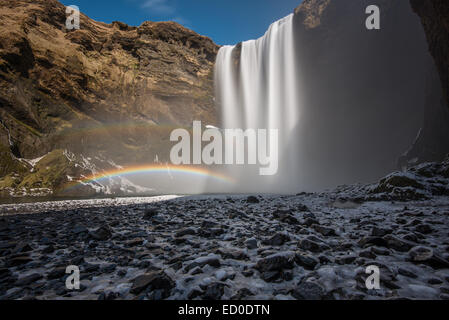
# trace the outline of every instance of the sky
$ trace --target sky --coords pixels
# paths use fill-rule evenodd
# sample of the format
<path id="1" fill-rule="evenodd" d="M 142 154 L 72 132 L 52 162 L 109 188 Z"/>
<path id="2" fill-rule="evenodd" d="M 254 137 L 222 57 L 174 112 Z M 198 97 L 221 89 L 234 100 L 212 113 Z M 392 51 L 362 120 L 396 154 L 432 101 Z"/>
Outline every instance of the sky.
<path id="1" fill-rule="evenodd" d="M 242 41 L 259 38 L 265 33 L 271 23 L 290 14 L 303 0 L 112 0 L 62 0 L 63 5 L 77 5 L 83 13 L 95 20 L 110 23 L 114 21 L 121 21 L 133 26 L 138 26 L 145 21 L 175 21 L 201 34 L 209 37 L 216 43 L 220 45 L 235 44 Z"/>

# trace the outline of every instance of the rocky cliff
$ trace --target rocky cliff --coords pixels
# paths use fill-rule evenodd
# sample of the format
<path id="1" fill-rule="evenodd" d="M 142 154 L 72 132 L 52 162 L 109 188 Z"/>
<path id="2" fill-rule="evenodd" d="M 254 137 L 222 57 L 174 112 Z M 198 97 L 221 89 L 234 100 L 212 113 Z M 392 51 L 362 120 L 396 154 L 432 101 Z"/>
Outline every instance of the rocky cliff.
<path id="1" fill-rule="evenodd" d="M 65 161 L 63 154 L 67 152 L 87 158 L 125 165 L 149 163 L 157 156 L 160 160 L 167 159 L 169 133 L 173 127 L 191 126 L 193 119 L 215 124 L 215 112 L 213 98 L 213 66 L 218 48 L 212 41 L 174 22 L 146 22 L 138 27 L 131 27 L 119 22 L 108 24 L 97 22 L 81 14 L 81 29 L 69 31 L 65 28 L 66 7 L 55 0 L 0 0 L 0 188 L 55 188 L 65 183 L 69 174 L 66 170 L 56 173 L 54 179 L 45 183 L 40 179 L 26 179 L 31 174 L 29 162 L 20 159 L 35 159 L 49 154 L 61 156 L 57 163 Z"/>
<path id="2" fill-rule="evenodd" d="M 411 3 L 414 10 L 420 17 L 427 36 L 430 51 L 436 62 L 442 83 L 443 89 L 445 95 L 446 103 L 449 108 L 449 2 L 444 0 L 411 0 Z"/>
<path id="3" fill-rule="evenodd" d="M 305 107 L 296 137 L 305 148 L 304 163 L 311 163 L 310 170 L 305 170 L 303 179 L 312 185 L 325 180 L 329 187 L 342 183 L 365 182 L 374 181 L 397 168 L 397 161 L 411 146 L 424 125 L 423 121 L 425 106 L 441 98 L 441 86 L 434 81 L 437 71 L 428 49 L 425 34 L 419 18 L 412 10 L 409 1 L 376 0 L 380 10 L 381 30 L 367 30 L 365 23 L 368 16 L 365 11 L 372 2 L 367 0 L 353 1 L 305 0 L 295 11 L 295 37 L 299 63 L 298 72 L 303 78 L 301 91 Z"/>
<path id="4" fill-rule="evenodd" d="M 418 158 L 422 160 L 441 160 L 444 155 L 449 152 L 449 2 L 442 0 L 411 0 L 411 4 L 414 10 L 421 19 L 427 38 L 429 50 L 435 61 L 438 71 L 439 77 L 435 76 L 432 80 L 434 84 L 430 87 L 434 90 L 429 92 L 426 107 L 425 123 L 421 134 L 416 141 L 408 154 L 408 158 Z M 435 93 L 442 90 L 444 97 L 440 99 Z"/>

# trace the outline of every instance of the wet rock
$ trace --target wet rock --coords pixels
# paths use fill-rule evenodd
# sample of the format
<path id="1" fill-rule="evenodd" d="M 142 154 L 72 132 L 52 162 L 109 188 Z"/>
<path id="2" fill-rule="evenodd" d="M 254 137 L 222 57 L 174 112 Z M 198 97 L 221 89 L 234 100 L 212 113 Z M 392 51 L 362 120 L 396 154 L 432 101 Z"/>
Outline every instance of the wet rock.
<path id="1" fill-rule="evenodd" d="M 372 228 L 371 232 L 371 236 L 376 237 L 383 237 L 387 235 L 392 233 L 392 229 L 382 228 L 376 226 Z"/>
<path id="2" fill-rule="evenodd" d="M 250 238 L 245 241 L 246 247 L 251 250 L 253 249 L 257 249 L 258 247 L 258 243 L 256 239 L 254 238 Z"/>
<path id="3" fill-rule="evenodd" d="M 313 225 L 312 224 L 312 228 L 316 231 L 323 235 L 324 236 L 336 236 L 336 233 L 334 229 L 332 228 L 320 225 L 315 225 L 317 224 Z"/>
<path id="4" fill-rule="evenodd" d="M 401 268 L 398 268 L 398 274 L 402 275 L 403 276 L 415 279 L 419 277 L 415 273 L 408 269 L 403 268 L 399 267 Z"/>
<path id="5" fill-rule="evenodd" d="M 317 265 L 318 265 L 319 261 L 318 259 L 310 255 L 298 253 L 296 253 L 295 258 L 295 262 L 300 266 L 308 270 L 314 270 Z"/>
<path id="6" fill-rule="evenodd" d="M 183 237 L 189 235 L 194 235 L 196 234 L 196 230 L 192 228 L 185 228 L 180 230 L 176 233 L 176 235 L 174 236 L 179 237 Z"/>
<path id="7" fill-rule="evenodd" d="M 252 204 L 256 204 L 260 203 L 260 201 L 257 197 L 253 196 L 249 196 L 246 201 L 248 203 Z"/>
<path id="8" fill-rule="evenodd" d="M 335 259 L 336 263 L 341 264 L 339 265 L 343 265 L 352 264 L 357 258 L 357 256 L 355 255 L 346 255 L 344 256 L 340 256 Z"/>
<path id="9" fill-rule="evenodd" d="M 298 245 L 299 248 L 308 251 L 316 253 L 319 253 L 329 248 L 325 245 L 316 241 L 316 237 L 310 236 L 309 237 L 300 241 Z"/>
<path id="10" fill-rule="evenodd" d="M 34 250 L 33 249 L 27 242 L 21 242 L 17 244 L 17 245 L 12 251 L 13 254 L 27 253 Z"/>
<path id="11" fill-rule="evenodd" d="M 415 244 L 409 241 L 402 239 L 396 237 L 391 235 L 388 235 L 384 237 L 384 239 L 387 243 L 386 247 L 390 249 L 393 249 L 400 252 L 406 252 L 410 250 L 411 248 L 415 246 Z"/>
<path id="12" fill-rule="evenodd" d="M 314 218 L 309 217 L 305 219 L 302 224 L 305 226 L 310 227 L 313 225 L 319 225 L 319 221 Z"/>
<path id="13" fill-rule="evenodd" d="M 193 300 L 197 298 L 202 296 L 204 293 L 205 292 L 196 288 L 195 288 L 191 290 L 190 291 L 187 296 L 187 297 L 189 300 Z"/>
<path id="14" fill-rule="evenodd" d="M 415 263 L 423 263 L 428 265 L 435 269 L 440 269 L 449 268 L 449 261 L 437 254 L 430 248 L 422 246 L 417 246 L 410 250 L 409 253 L 410 260 Z"/>
<path id="15" fill-rule="evenodd" d="M 251 290 L 246 288 L 243 288 L 239 290 L 238 291 L 235 295 L 231 297 L 231 300 L 242 300 L 246 298 L 254 295 L 254 294 Z"/>
<path id="16" fill-rule="evenodd" d="M 262 273 L 268 271 L 279 271 L 285 269 L 293 269 L 294 265 L 295 254 L 291 252 L 281 252 L 283 253 L 274 254 L 269 256 L 265 258 L 260 259 L 255 265 L 255 269 Z"/>
<path id="17" fill-rule="evenodd" d="M 431 248 L 420 246 L 416 246 L 409 251 L 409 255 L 412 261 L 415 262 L 422 262 L 429 261 L 433 256 L 433 251 Z"/>
<path id="18" fill-rule="evenodd" d="M 263 280 L 268 283 L 274 282 L 282 278 L 282 272 L 277 270 L 273 270 L 275 271 L 268 271 L 262 272 L 260 276 L 262 280 Z"/>
<path id="19" fill-rule="evenodd" d="M 28 276 L 21 278 L 17 281 L 15 285 L 19 287 L 26 286 L 27 286 L 43 278 L 43 276 L 42 275 L 38 273 L 35 273 Z"/>
<path id="20" fill-rule="evenodd" d="M 189 274 L 194 275 L 196 275 L 204 273 L 204 272 L 201 267 L 197 266 L 198 267 L 195 267 L 191 270 Z"/>
<path id="21" fill-rule="evenodd" d="M 138 277 L 134 279 L 132 287 L 130 292 L 137 295 L 144 291 L 148 292 L 156 290 L 160 291 L 162 295 L 162 299 L 168 298 L 171 294 L 171 290 L 175 287 L 175 283 L 165 272 L 162 271 L 158 272 L 153 272 L 147 273 Z"/>
<path id="22" fill-rule="evenodd" d="M 375 259 L 376 258 L 376 254 L 370 249 L 365 249 L 367 250 L 363 250 L 359 252 L 359 256 L 365 258 L 371 259 Z"/>
<path id="23" fill-rule="evenodd" d="M 89 233 L 92 238 L 99 241 L 105 241 L 111 238 L 112 237 L 112 233 L 109 227 L 107 226 L 103 226 Z"/>
<path id="24" fill-rule="evenodd" d="M 379 255 L 386 256 L 390 255 L 391 252 L 388 249 L 374 246 L 370 248 L 372 249 L 371 250 L 374 254 Z"/>
<path id="25" fill-rule="evenodd" d="M 388 242 L 383 238 L 379 237 L 368 236 L 370 237 L 365 237 L 361 239 L 358 243 L 361 247 L 376 246 L 382 247 L 386 247 L 388 246 Z"/>
<path id="26" fill-rule="evenodd" d="M 9 269 L 5 268 L 0 268 L 0 279 L 3 279 L 4 278 L 12 275 L 12 273 Z"/>
<path id="27" fill-rule="evenodd" d="M 208 255 L 210 256 L 201 257 L 196 259 L 191 263 L 184 268 L 187 272 L 196 267 L 202 267 L 206 265 L 217 268 L 221 266 L 220 257 L 217 255 Z"/>
<path id="28" fill-rule="evenodd" d="M 45 247 L 42 251 L 43 254 L 50 254 L 54 252 L 55 250 L 54 246 L 53 245 L 49 245 Z"/>
<path id="29" fill-rule="evenodd" d="M 436 278 L 431 278 L 427 280 L 427 283 L 433 285 L 438 285 L 443 283 L 444 282 L 440 279 Z"/>
<path id="30" fill-rule="evenodd" d="M 323 300 L 325 293 L 324 289 L 319 285 L 313 282 L 308 281 L 304 281 L 299 284 L 291 293 L 294 298 L 300 300 Z"/>
<path id="31" fill-rule="evenodd" d="M 61 279 L 66 276 L 66 267 L 62 266 L 52 269 L 48 274 L 47 277 L 47 279 L 51 280 L 54 279 Z"/>
<path id="32" fill-rule="evenodd" d="M 153 220 L 151 219 L 158 215 L 158 213 L 156 209 L 147 209 L 144 214 L 143 217 L 144 220 Z"/>
<path id="33" fill-rule="evenodd" d="M 240 250 L 227 249 L 223 248 L 225 249 L 218 249 L 216 253 L 221 255 L 224 259 L 244 260 L 249 260 L 249 258 L 247 254 L 244 251 Z"/>
<path id="34" fill-rule="evenodd" d="M 415 227 L 415 231 L 419 232 L 423 234 L 429 234 L 433 232 L 433 230 L 431 226 L 427 224 L 420 224 Z"/>
<path id="35" fill-rule="evenodd" d="M 88 229 L 84 226 L 78 224 L 73 227 L 72 232 L 77 235 L 80 234 L 84 233 L 88 233 Z"/>
<path id="36" fill-rule="evenodd" d="M 199 233 L 200 236 L 206 238 L 212 238 L 217 237 L 225 233 L 225 232 L 226 231 L 221 228 L 211 228 L 209 229 L 202 229 Z"/>
<path id="37" fill-rule="evenodd" d="M 32 261 L 34 261 L 28 256 L 18 256 L 20 257 L 15 257 L 10 259 L 6 264 L 12 267 L 23 265 L 24 265 Z"/>
<path id="38" fill-rule="evenodd" d="M 291 240 L 289 236 L 285 234 L 279 233 L 277 233 L 269 239 L 268 239 L 261 242 L 265 245 L 274 246 L 281 246 L 285 243 Z"/>
<path id="39" fill-rule="evenodd" d="M 292 225 L 298 225 L 299 223 L 298 219 L 297 218 L 293 216 L 292 211 L 289 209 L 279 209 L 272 213 L 273 217 L 273 218 L 277 219 L 282 222 L 285 223 Z"/>
<path id="40" fill-rule="evenodd" d="M 125 246 L 129 247 L 133 247 L 140 246 L 143 244 L 144 240 L 140 238 L 138 238 L 134 239 L 128 240 L 125 242 Z"/>
<path id="41" fill-rule="evenodd" d="M 226 284 L 219 282 L 215 283 L 213 283 L 209 285 L 205 288 L 202 290 L 206 290 L 203 296 L 203 299 L 208 300 L 220 300 L 222 297 L 224 293 L 224 289 L 226 286 Z"/>

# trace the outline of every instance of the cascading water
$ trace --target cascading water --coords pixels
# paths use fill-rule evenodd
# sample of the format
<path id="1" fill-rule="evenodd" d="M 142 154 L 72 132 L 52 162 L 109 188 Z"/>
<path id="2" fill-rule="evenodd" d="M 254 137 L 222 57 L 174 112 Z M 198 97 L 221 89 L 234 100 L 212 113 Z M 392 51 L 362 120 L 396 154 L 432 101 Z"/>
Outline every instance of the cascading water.
<path id="1" fill-rule="evenodd" d="M 293 24 L 293 14 L 272 24 L 266 34 L 261 38 L 244 42 L 236 46 L 225 46 L 220 49 L 216 62 L 215 79 L 217 103 L 221 111 L 221 127 L 228 129 L 277 129 L 279 138 L 278 142 L 279 168 L 277 174 L 269 177 L 262 177 L 258 175 L 258 171 L 247 165 L 243 166 L 234 165 L 227 167 L 227 173 L 237 181 L 234 191 L 245 192 L 292 192 L 292 188 L 298 186 L 296 176 L 300 161 L 295 150 L 289 150 L 293 144 L 296 149 L 297 143 L 293 133 L 298 123 L 301 104 L 300 100 L 299 83 L 296 71 Z"/>

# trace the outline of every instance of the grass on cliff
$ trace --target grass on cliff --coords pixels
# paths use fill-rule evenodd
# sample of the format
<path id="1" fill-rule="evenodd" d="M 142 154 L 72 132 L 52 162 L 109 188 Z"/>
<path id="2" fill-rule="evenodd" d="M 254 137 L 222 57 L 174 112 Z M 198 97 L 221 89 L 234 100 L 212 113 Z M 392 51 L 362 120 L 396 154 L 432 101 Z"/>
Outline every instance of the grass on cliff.
<path id="1" fill-rule="evenodd" d="M 67 181 L 67 176 L 70 171 L 71 163 L 64 154 L 64 150 L 54 150 L 38 162 L 35 167 L 33 172 L 24 177 L 18 187 L 21 188 L 44 188 L 57 189 L 62 187 Z"/>

